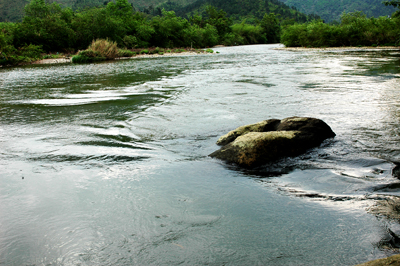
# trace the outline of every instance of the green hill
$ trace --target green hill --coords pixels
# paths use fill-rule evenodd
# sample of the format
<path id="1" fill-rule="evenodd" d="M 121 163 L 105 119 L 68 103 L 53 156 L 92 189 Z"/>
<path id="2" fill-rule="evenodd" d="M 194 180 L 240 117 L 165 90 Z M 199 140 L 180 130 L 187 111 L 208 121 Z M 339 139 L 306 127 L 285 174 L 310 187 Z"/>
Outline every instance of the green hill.
<path id="1" fill-rule="evenodd" d="M 190 15 L 196 12 L 200 13 L 204 13 L 204 5 L 210 4 L 227 12 L 227 15 L 239 20 L 244 17 L 249 17 L 262 18 L 263 14 L 273 12 L 279 15 L 280 19 L 294 19 L 298 21 L 303 21 L 310 18 L 305 17 L 302 13 L 311 15 L 316 14 L 328 22 L 340 19 L 340 15 L 344 12 L 362 11 L 369 17 L 373 16 L 375 17 L 391 15 L 396 10 L 392 7 L 383 5 L 381 0 L 282 0 L 256 0 L 252 1 L 248 0 L 180 0 L 128 0 L 137 10 L 144 11 L 155 14 L 161 9 L 172 10 L 176 11 L 177 15 L 182 16 Z M 0 21 L 19 21 L 23 16 L 24 7 L 30 0 L 0 0 Z M 49 2 L 56 2 L 65 7 L 70 7 L 75 10 L 91 7 L 103 5 L 111 0 L 46 0 Z M 296 10 L 291 9 L 287 7 L 294 7 Z"/>
<path id="2" fill-rule="evenodd" d="M 282 2 L 277 0 L 202 0 L 198 0 L 185 6 L 180 6 L 170 1 L 164 3 L 160 7 L 169 10 L 174 10 L 178 16 L 187 17 L 197 13 L 203 15 L 204 11 L 206 5 L 211 5 L 226 12 L 228 16 L 237 21 L 241 21 L 243 18 L 254 19 L 260 19 L 265 15 L 263 14 L 276 13 L 278 20 L 294 20 L 300 22 L 304 22 L 313 18 L 318 17 L 312 15 L 308 16 L 291 8 Z"/>
<path id="3" fill-rule="evenodd" d="M 333 20 L 340 21 L 340 15 L 344 12 L 348 13 L 349 12 L 362 11 L 369 17 L 375 17 L 391 15 L 395 10 L 395 8 L 382 4 L 382 0 L 338 0 L 334 1 L 330 0 L 280 0 L 289 6 L 294 7 L 301 12 L 308 14 L 314 13 L 319 15 L 323 19 L 328 22 L 335 21 Z"/>
<path id="4" fill-rule="evenodd" d="M 21 20 L 24 14 L 24 6 L 30 2 L 30 0 L 0 0 L 0 21 L 10 21 L 15 22 Z M 56 2 L 60 4 L 64 7 L 69 7 L 75 10 L 83 9 L 88 7 L 92 7 L 99 6 L 106 4 L 112 0 L 46 0 L 46 2 Z M 149 8 L 158 6 L 166 0 L 127 0 L 138 10 L 143 10 Z M 174 4 L 180 5 L 184 5 L 192 2 L 195 0 L 172 0 Z"/>

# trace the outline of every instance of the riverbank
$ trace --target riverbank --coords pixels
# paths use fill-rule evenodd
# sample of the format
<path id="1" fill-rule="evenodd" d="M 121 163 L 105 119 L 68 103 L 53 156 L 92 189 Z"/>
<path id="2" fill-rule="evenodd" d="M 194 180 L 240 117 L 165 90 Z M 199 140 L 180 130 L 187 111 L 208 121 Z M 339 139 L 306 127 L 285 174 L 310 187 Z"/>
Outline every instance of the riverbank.
<path id="1" fill-rule="evenodd" d="M 275 48 L 275 50 L 297 51 L 306 51 L 313 50 L 320 51 L 320 50 L 325 51 L 329 51 L 350 50 L 357 50 L 364 51 L 366 50 L 370 51 L 375 51 L 396 50 L 400 50 L 400 47 L 396 46 L 379 46 L 375 47 L 371 46 L 356 47 L 352 46 L 347 46 L 349 47 L 283 47 Z"/>
<path id="2" fill-rule="evenodd" d="M 346 50 L 347 51 L 375 51 L 396 50 L 400 50 L 400 47 L 394 46 L 389 46 L 381 47 L 383 46 L 375 47 L 355 47 L 349 46 L 351 47 L 328 47 L 320 48 L 298 47 L 282 47 L 274 48 L 274 50 L 295 51 L 340 51 Z M 137 54 L 131 57 L 124 57 L 116 58 L 115 60 L 137 59 L 146 58 L 166 57 L 187 56 L 192 56 L 204 54 L 211 54 L 205 50 L 193 50 L 191 51 L 189 50 L 184 52 L 175 52 L 160 54 Z M 72 57 L 60 57 L 62 58 L 57 58 L 43 59 L 29 63 L 30 64 L 47 64 L 72 63 Z M 220 45 L 215 47 L 221 47 Z"/>
<path id="3" fill-rule="evenodd" d="M 400 265 L 400 253 L 399 255 L 395 255 L 390 257 L 385 258 L 371 261 L 364 263 L 356 265 L 357 266 L 391 266 Z"/>
<path id="4" fill-rule="evenodd" d="M 194 50 L 192 51 L 179 52 L 175 52 L 160 54 L 137 54 L 131 57 L 121 57 L 114 59 L 117 60 L 140 59 L 145 58 L 169 57 L 186 56 L 191 56 L 209 54 L 214 54 L 216 53 L 212 53 L 205 51 L 207 50 Z M 31 64 L 52 64 L 67 63 L 71 63 L 72 61 L 72 57 L 62 57 L 60 58 L 43 59 L 30 63 Z"/>

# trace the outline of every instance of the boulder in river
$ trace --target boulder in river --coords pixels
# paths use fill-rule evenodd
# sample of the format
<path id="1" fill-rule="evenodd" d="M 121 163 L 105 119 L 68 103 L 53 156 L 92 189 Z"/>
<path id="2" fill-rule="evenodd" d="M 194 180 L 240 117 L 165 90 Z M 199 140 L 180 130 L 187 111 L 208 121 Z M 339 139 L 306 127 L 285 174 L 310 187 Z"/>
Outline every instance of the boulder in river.
<path id="1" fill-rule="evenodd" d="M 230 163 L 234 163 L 240 166 L 250 168 L 258 166 L 278 159 L 284 157 L 288 157 L 300 155 L 309 149 L 320 145 L 325 139 L 332 138 L 336 135 L 328 125 L 323 121 L 319 119 L 306 117 L 292 117 L 281 120 L 275 119 L 266 120 L 258 123 L 240 127 L 232 131 L 221 137 L 216 144 L 224 146 L 210 155 L 211 157 L 220 159 Z"/>

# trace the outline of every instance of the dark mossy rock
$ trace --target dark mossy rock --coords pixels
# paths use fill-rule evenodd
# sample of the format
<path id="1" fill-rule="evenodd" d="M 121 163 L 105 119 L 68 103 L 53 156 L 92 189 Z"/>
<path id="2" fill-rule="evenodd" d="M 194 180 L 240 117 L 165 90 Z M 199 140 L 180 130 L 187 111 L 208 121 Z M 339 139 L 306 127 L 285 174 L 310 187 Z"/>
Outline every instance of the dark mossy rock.
<path id="1" fill-rule="evenodd" d="M 267 120 L 254 124 L 243 126 L 236 129 L 221 137 L 216 143 L 224 146 L 210 155 L 211 157 L 220 159 L 230 163 L 234 163 L 240 166 L 250 168 L 258 166 L 278 159 L 284 157 L 288 157 L 300 155 L 309 149 L 320 145 L 326 138 L 332 138 L 336 135 L 329 126 L 320 119 L 304 117 L 292 117 L 281 120 L 273 119 Z"/>

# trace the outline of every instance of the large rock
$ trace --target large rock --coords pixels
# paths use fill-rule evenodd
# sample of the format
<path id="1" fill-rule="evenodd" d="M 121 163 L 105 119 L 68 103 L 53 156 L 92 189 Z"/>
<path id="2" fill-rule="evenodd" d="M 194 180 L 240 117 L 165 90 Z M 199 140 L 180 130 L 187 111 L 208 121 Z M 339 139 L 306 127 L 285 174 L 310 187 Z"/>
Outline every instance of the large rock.
<path id="1" fill-rule="evenodd" d="M 301 154 L 309 149 L 320 145 L 326 138 L 332 138 L 336 135 L 327 124 L 321 120 L 315 118 L 301 117 L 292 117 L 281 120 L 275 119 L 267 120 L 254 124 L 243 126 L 236 129 L 221 137 L 216 143 L 224 146 L 209 156 L 223 160 L 229 163 L 234 163 L 240 166 L 252 168 L 278 159 L 283 157 L 296 156 Z"/>

